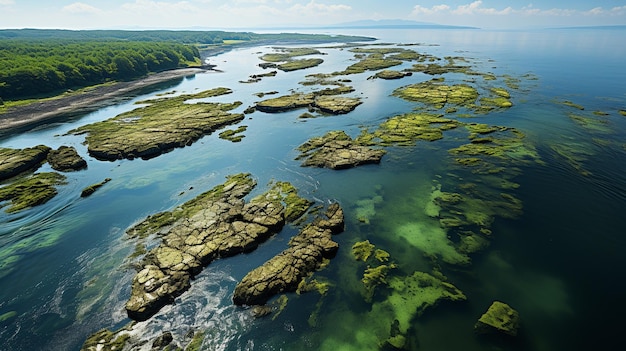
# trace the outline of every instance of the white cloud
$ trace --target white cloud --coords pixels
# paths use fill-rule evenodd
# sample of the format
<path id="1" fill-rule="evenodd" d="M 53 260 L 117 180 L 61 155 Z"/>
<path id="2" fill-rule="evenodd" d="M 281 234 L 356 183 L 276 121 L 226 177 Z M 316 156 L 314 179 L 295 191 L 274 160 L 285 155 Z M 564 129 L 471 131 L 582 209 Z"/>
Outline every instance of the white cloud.
<path id="1" fill-rule="evenodd" d="M 0 5 L 11 5 L 15 4 L 15 1 L 13 0 L 0 0 Z"/>
<path id="2" fill-rule="evenodd" d="M 622 15 L 626 14 L 626 6 L 618 6 L 620 7 L 615 7 L 610 10 L 610 13 L 613 15 Z"/>
<path id="3" fill-rule="evenodd" d="M 103 13 L 101 12 L 103 11 L 98 8 L 84 3 L 78 2 L 70 4 L 70 5 L 63 7 L 62 11 L 65 12 L 75 14 L 94 14 Z"/>
<path id="4" fill-rule="evenodd" d="M 122 5 L 122 9 L 133 11 L 152 11 L 165 13 L 173 11 L 180 12 L 180 11 L 187 12 L 194 12 L 198 10 L 198 8 L 188 1 L 182 1 L 173 3 L 169 2 L 162 1 L 142 0 L 136 0 L 132 3 L 126 3 Z"/>
<path id="5" fill-rule="evenodd" d="M 471 3 L 467 5 L 460 5 L 454 10 L 451 12 L 454 14 L 460 15 L 471 14 L 475 13 L 482 3 L 483 2 L 479 0 Z"/>
<path id="6" fill-rule="evenodd" d="M 317 3 L 315 0 L 311 0 L 308 4 L 305 5 L 297 4 L 291 7 L 289 11 L 293 11 L 301 13 L 309 13 L 313 12 L 313 14 L 326 13 L 333 13 L 341 11 L 348 11 L 353 10 L 351 6 L 340 4 L 333 4 L 329 5 Z"/>
<path id="7" fill-rule="evenodd" d="M 435 13 L 449 10 L 451 8 L 447 5 L 443 4 L 439 5 L 436 5 L 430 8 L 423 7 L 419 5 L 415 6 L 412 12 L 413 15 L 418 15 L 423 14 L 430 15 Z"/>

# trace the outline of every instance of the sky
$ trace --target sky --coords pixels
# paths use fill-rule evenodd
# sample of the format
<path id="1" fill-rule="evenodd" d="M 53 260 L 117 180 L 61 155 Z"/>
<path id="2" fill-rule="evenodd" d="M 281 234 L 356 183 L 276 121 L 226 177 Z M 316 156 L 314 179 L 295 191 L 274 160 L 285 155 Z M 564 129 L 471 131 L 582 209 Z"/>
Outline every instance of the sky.
<path id="1" fill-rule="evenodd" d="M 450 25 L 471 26 L 488 29 L 547 28 L 570 26 L 626 25 L 626 0 L 544 0 L 533 2 L 526 0 L 443 0 L 424 1 L 402 0 L 179 0 L 83 0 L 79 1 L 49 0 L 0 0 L 0 28 L 118 29 L 228 29 L 328 25 L 363 20 L 399 19 Z"/>

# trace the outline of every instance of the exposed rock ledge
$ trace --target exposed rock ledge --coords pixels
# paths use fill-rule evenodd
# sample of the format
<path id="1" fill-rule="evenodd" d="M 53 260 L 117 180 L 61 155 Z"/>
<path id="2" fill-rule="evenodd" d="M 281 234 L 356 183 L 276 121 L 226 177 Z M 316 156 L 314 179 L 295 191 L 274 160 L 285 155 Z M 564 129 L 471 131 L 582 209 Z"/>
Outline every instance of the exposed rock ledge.
<path id="1" fill-rule="evenodd" d="M 162 243 L 150 251 L 143 259 L 140 270 L 133 279 L 131 296 L 126 305 L 128 316 L 132 319 L 141 321 L 149 318 L 189 288 L 191 278 L 200 272 L 212 260 L 254 250 L 257 245 L 281 230 L 287 218 L 298 218 L 310 207 L 310 202 L 295 196 L 295 189 L 287 183 L 279 183 L 272 189 L 246 203 L 243 198 L 255 187 L 256 183 L 248 173 L 229 176 L 227 182 L 212 189 L 171 212 L 161 213 L 150 217 L 129 230 L 129 234 L 153 233 L 158 232 L 163 236 Z"/>
<path id="2" fill-rule="evenodd" d="M 277 294 L 289 291 L 295 291 L 302 279 L 319 268 L 324 258 L 333 258 L 338 248 L 338 244 L 332 240 L 332 234 L 344 231 L 344 218 L 343 211 L 338 204 L 334 203 L 328 209 L 324 218 L 318 218 L 312 223 L 308 225 L 289 241 L 289 248 L 274 257 L 261 266 L 248 273 L 236 287 L 233 298 L 233 302 L 238 305 L 261 305 L 266 303 L 268 299 Z"/>

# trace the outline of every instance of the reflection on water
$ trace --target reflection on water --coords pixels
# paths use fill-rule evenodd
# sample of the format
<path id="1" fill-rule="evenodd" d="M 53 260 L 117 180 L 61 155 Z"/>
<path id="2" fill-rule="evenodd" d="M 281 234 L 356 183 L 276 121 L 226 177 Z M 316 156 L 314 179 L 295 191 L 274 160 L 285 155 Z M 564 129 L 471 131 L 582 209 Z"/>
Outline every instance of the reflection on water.
<path id="1" fill-rule="evenodd" d="M 334 238 L 341 246 L 336 258 L 313 277 L 330 285 L 328 293 L 289 294 L 285 308 L 278 314 L 279 301 L 273 302 L 274 315 L 255 320 L 250 310 L 234 307 L 230 300 L 235 285 L 247 272 L 286 247 L 293 228 L 284 231 L 251 254 L 211 263 L 193 282 L 191 289 L 148 321 L 134 325 L 132 337 L 149 341 L 139 349 L 150 350 L 152 340 L 166 331 L 173 333 L 175 346 L 185 347 L 197 337 L 205 350 L 337 349 L 378 350 L 382 342 L 402 329 L 406 349 L 537 350 L 608 348 L 617 342 L 626 284 L 618 272 L 624 266 L 626 187 L 626 118 L 617 112 L 626 108 L 624 57 L 626 53 L 623 32 L 593 30 L 509 32 L 438 30 L 387 31 L 348 33 L 379 36 L 385 42 L 440 44 L 410 48 L 434 55 L 468 57 L 476 71 L 497 75 L 497 86 L 510 86 L 513 108 L 478 116 L 457 117 L 460 122 L 513 127 L 523 133 L 522 145 L 513 145 L 501 159 L 483 155 L 480 167 L 461 166 L 451 150 L 471 142 L 463 126 L 435 142 L 418 141 L 414 147 L 390 147 L 380 165 L 370 165 L 342 171 L 299 167 L 295 148 L 312 137 L 340 128 L 355 138 L 364 126 L 372 130 L 387 118 L 412 111 L 418 105 L 388 96 L 398 87 L 433 78 L 419 73 L 399 81 L 367 80 L 371 73 L 348 76 L 364 103 L 348 115 L 300 120 L 301 111 L 270 115 L 258 112 L 247 116 L 245 138 L 237 144 L 212 136 L 150 160 L 101 162 L 89 157 L 81 136 L 65 136 L 66 131 L 134 109 L 133 102 L 166 92 L 187 93 L 223 86 L 235 90 L 226 100 L 243 102 L 237 113 L 260 100 L 255 93 L 312 89 L 301 85 L 307 74 L 340 71 L 355 62 L 349 50 L 321 48 L 325 62 L 316 68 L 279 74 L 254 84 L 241 84 L 249 75 L 261 73 L 258 57 L 270 47 L 236 50 L 210 59 L 225 73 L 208 73 L 65 122 L 36 129 L 20 135 L 5 136 L 0 146 L 22 148 L 44 143 L 50 146 L 72 145 L 89 161 L 89 170 L 70 174 L 58 197 L 44 205 L 15 214 L 0 214 L 0 350 L 78 350 L 87 336 L 102 328 L 119 329 L 128 323 L 124 309 L 134 272 L 127 258 L 135 244 L 124 236 L 125 229 L 148 215 L 170 209 L 221 183 L 226 175 L 250 171 L 262 186 L 275 179 L 293 182 L 301 195 L 317 201 L 338 200 L 346 212 L 346 231 Z M 377 287 L 369 302 L 364 296 L 361 279 L 367 264 L 355 260 L 349 249 L 363 239 L 388 252 L 395 267 L 388 272 L 389 281 L 410 277 L 415 271 L 426 272 L 461 289 L 467 301 L 442 301 L 411 320 L 410 326 L 394 327 L 393 315 L 382 311 L 394 292 L 383 284 Z M 516 340 L 495 340 L 476 337 L 473 324 L 495 299 L 505 301 L 520 312 L 523 326 Z M 80 190 L 109 176 L 113 180 L 89 198 L 79 199 Z M 446 84 L 469 83 L 465 74 L 448 74 Z M 493 84 L 474 76 L 469 81 L 483 91 Z M 562 104 L 569 100 L 584 107 L 583 111 Z M 472 252 L 472 242 L 488 243 Z"/>

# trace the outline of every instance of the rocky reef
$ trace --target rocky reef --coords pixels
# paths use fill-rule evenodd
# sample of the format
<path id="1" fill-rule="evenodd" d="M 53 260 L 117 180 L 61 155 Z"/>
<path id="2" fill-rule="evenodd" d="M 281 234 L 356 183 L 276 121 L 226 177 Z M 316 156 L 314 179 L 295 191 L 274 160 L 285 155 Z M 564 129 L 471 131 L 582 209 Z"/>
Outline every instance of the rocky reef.
<path id="1" fill-rule="evenodd" d="M 238 305 L 262 305 L 272 296 L 282 292 L 291 291 L 296 291 L 303 278 L 312 273 L 321 266 L 323 259 L 333 258 L 338 248 L 338 244 L 332 240 L 332 235 L 342 232 L 344 228 L 344 222 L 343 209 L 335 203 L 329 206 L 324 216 L 317 218 L 310 224 L 306 226 L 295 236 L 290 239 L 289 248 L 283 251 L 259 267 L 248 273 L 236 287 L 234 293 L 233 302 Z"/>
<path id="2" fill-rule="evenodd" d="M 27 171 L 34 171 L 44 163 L 51 148 L 44 145 L 39 145 L 34 147 L 21 149 L 4 148 L 0 148 L 0 180 L 8 179 Z"/>
<path id="3" fill-rule="evenodd" d="M 231 93 L 231 89 L 223 88 L 217 88 L 195 94 L 172 97 L 166 97 L 138 102 L 147 105 L 119 115 L 111 119 L 83 126 L 68 132 L 74 134 L 87 134 L 86 139 L 89 154 L 100 160 L 132 159 L 137 158 L 152 158 L 170 150 L 192 144 L 203 136 L 209 134 L 222 127 L 239 122 L 244 118 L 244 114 L 235 114 L 226 112 L 239 106 L 241 102 L 229 103 L 210 103 L 204 102 L 188 103 L 189 100 L 218 96 Z"/>
<path id="4" fill-rule="evenodd" d="M 79 155 L 74 147 L 66 146 L 62 146 L 55 150 L 50 150 L 47 156 L 47 160 L 53 169 L 64 172 L 81 170 L 87 168 L 87 162 Z"/>
<path id="5" fill-rule="evenodd" d="M 190 287 L 190 279 L 213 260 L 254 250 L 261 242 L 281 230 L 286 221 L 299 218 L 310 206 L 310 202 L 297 196 L 295 189 L 288 183 L 279 182 L 269 190 L 246 203 L 243 199 L 257 184 L 248 173 L 229 176 L 227 181 L 172 211 L 157 214 L 129 229 L 128 233 L 133 236 L 144 236 L 157 232 L 162 238 L 161 244 L 148 252 L 141 262 L 141 268 L 133 280 L 131 296 L 125 307 L 130 318 L 137 320 L 145 320 L 185 291 Z"/>
<path id="6" fill-rule="evenodd" d="M 342 169 L 349 168 L 364 164 L 379 163 L 386 151 L 359 144 L 359 140 L 354 140 L 342 131 L 332 131 L 321 137 L 313 138 L 297 148 L 301 153 L 296 159 L 304 159 L 302 166 L 308 166 L 323 167 L 333 169 Z"/>

